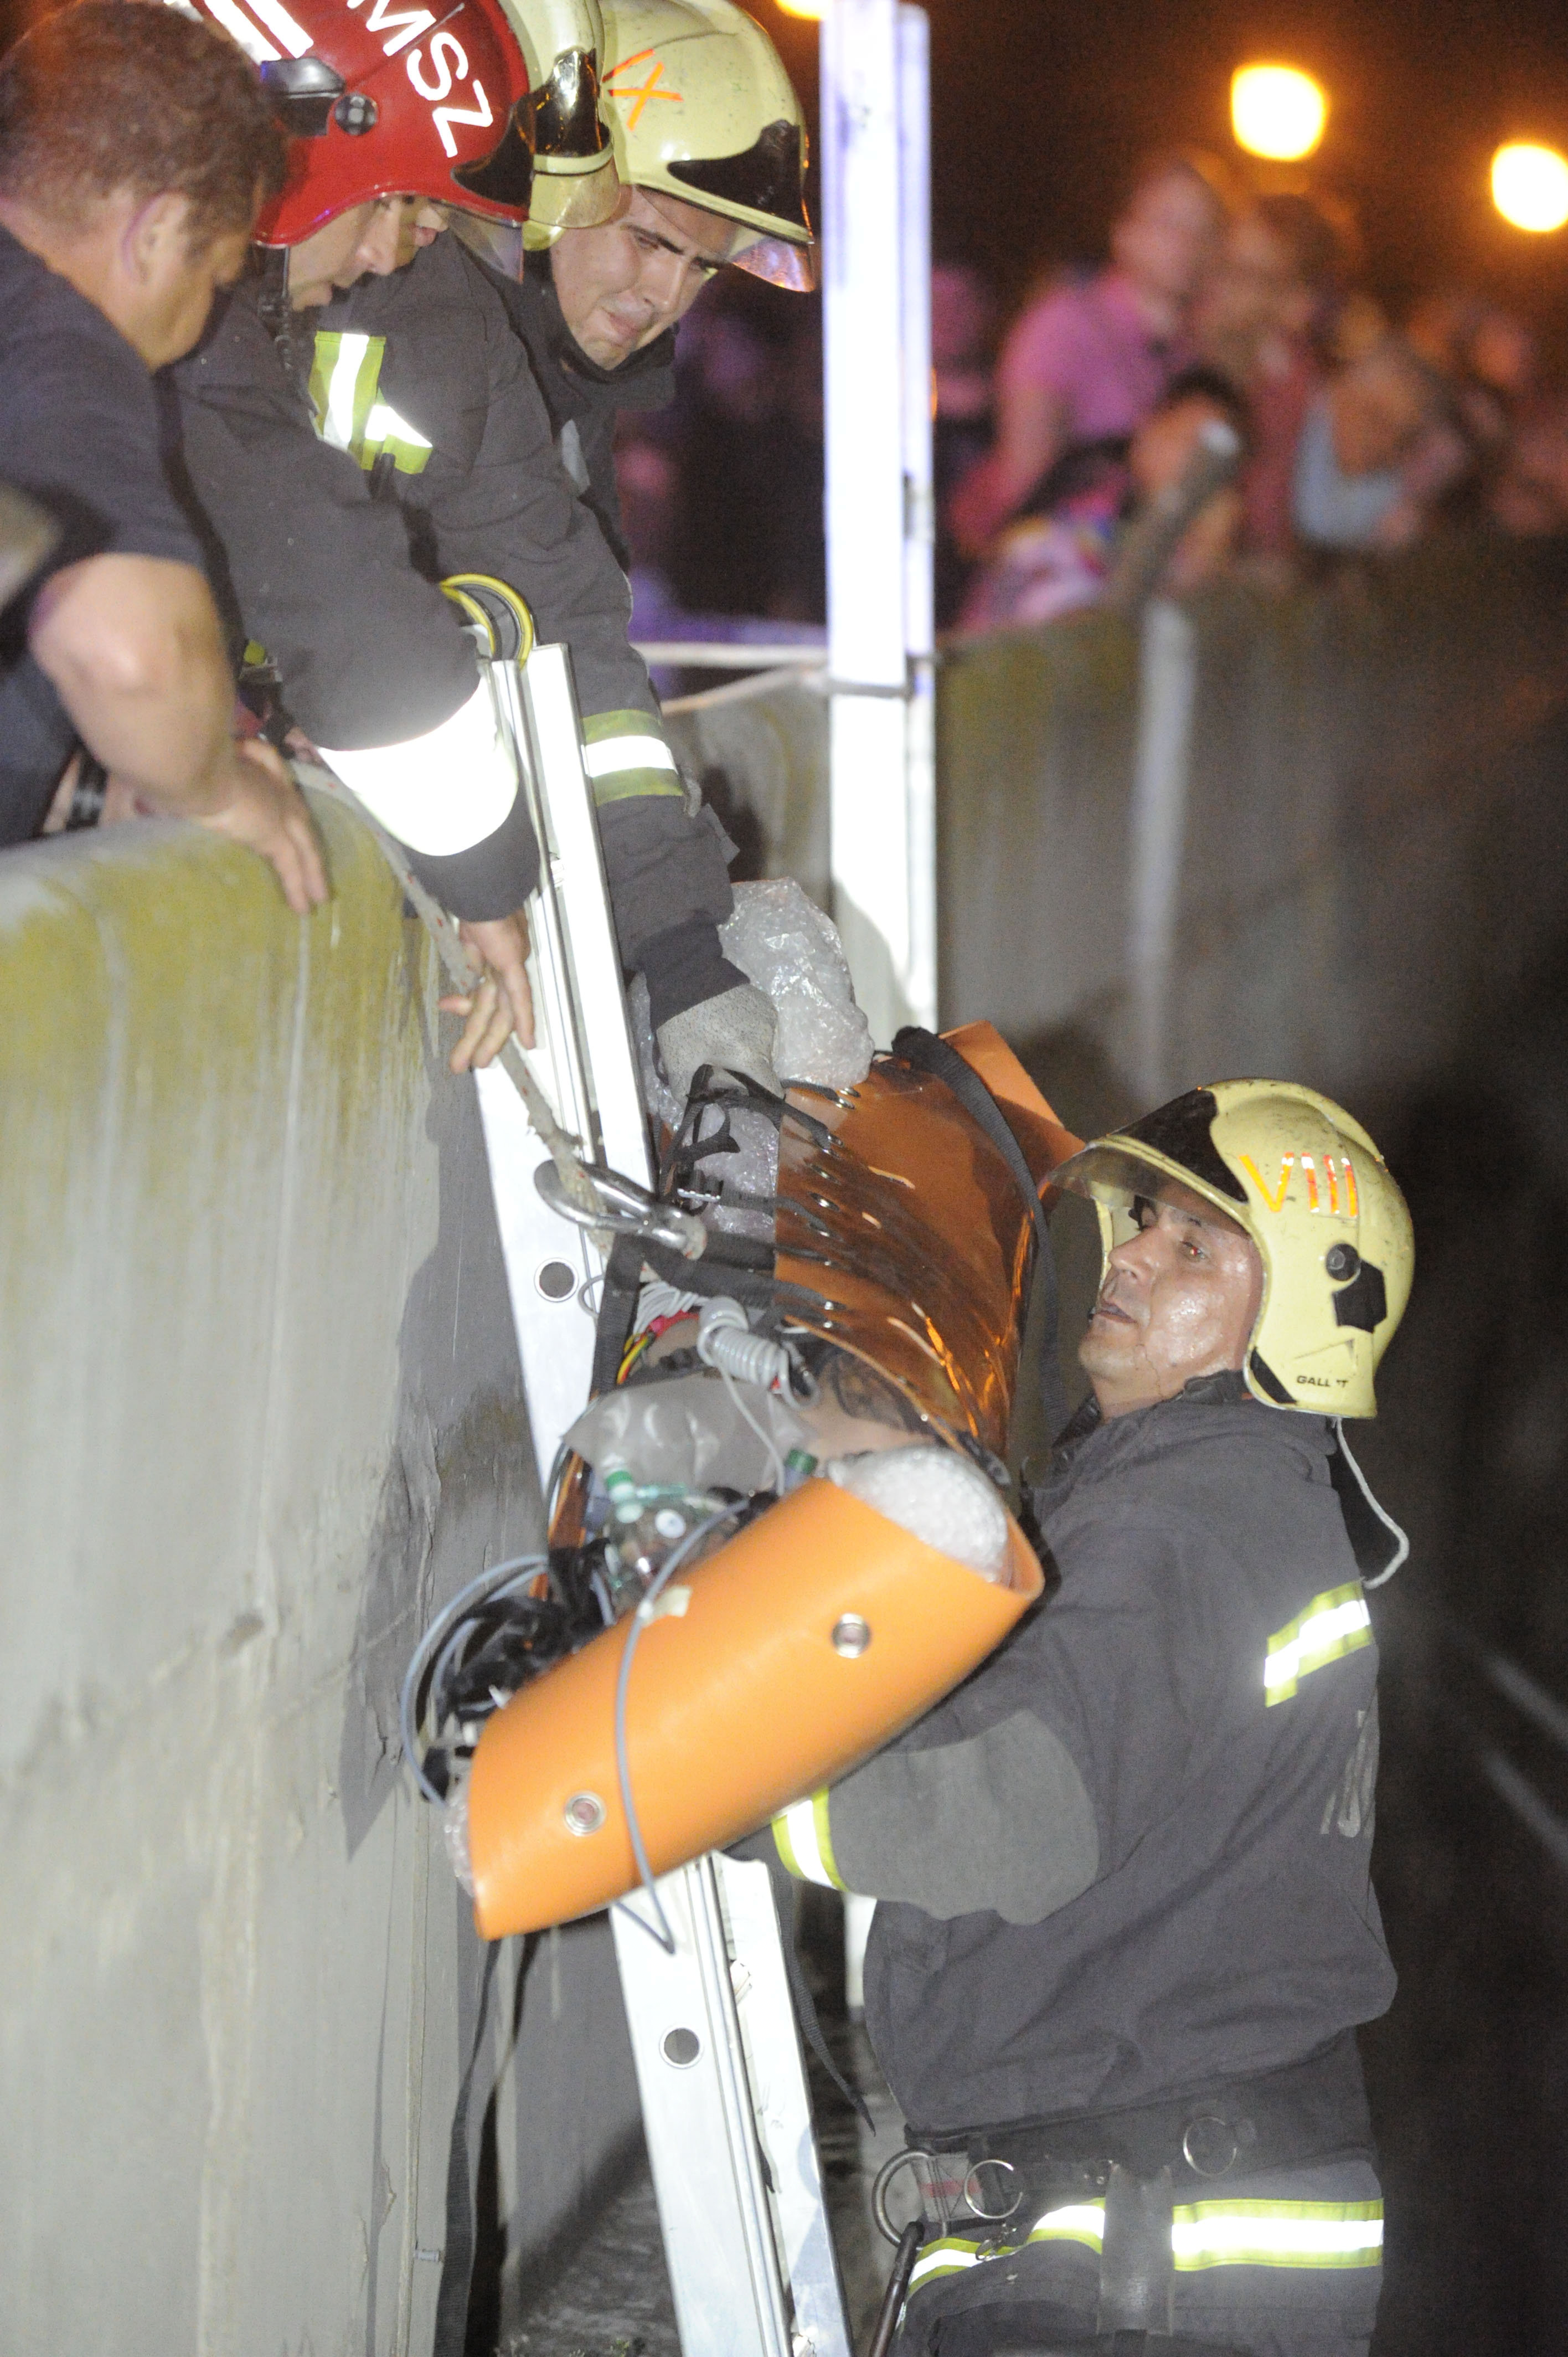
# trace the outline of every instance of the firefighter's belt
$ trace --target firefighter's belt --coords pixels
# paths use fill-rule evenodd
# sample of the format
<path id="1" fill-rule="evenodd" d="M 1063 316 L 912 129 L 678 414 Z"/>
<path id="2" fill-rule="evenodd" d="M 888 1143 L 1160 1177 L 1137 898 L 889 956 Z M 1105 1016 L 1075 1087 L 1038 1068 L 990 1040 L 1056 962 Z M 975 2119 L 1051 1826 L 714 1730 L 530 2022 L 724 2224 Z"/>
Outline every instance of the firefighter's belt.
<path id="1" fill-rule="evenodd" d="M 1037 2197 L 1104 2193 L 1116 2168 L 1148 2184 L 1167 2171 L 1172 2192 L 1209 2190 L 1223 2182 L 1336 2158 L 1376 2158 L 1354 2033 L 1348 2031 L 1304 2061 L 1253 2078 L 1230 2081 L 1176 2100 L 1117 2111 L 971 2128 L 955 2135 L 908 2129 L 908 2143 L 915 2154 L 933 2163 L 929 2172 L 918 2169 L 928 2221 L 943 2231 L 970 2220 L 1000 2226 L 1022 2214 Z"/>

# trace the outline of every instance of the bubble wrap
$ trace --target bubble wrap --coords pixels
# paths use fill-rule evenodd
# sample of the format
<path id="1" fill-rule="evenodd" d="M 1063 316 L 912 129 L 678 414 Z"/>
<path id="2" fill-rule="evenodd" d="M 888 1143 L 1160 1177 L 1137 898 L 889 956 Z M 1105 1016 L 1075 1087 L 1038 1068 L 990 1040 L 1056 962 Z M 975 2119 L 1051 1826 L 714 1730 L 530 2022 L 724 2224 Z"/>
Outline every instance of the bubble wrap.
<path id="1" fill-rule="evenodd" d="M 784 1077 L 842 1089 L 857 1085 L 869 1072 L 873 1046 L 869 1026 L 854 1000 L 852 982 L 836 928 L 792 878 L 736 885 L 734 914 L 719 931 L 724 953 L 771 999 L 779 1017 L 774 1068 Z M 646 985 L 639 974 L 630 987 L 630 1006 L 640 1073 L 648 1103 L 656 1115 L 673 1127 L 683 1111 L 656 1065 Z"/>
<path id="2" fill-rule="evenodd" d="M 779 1019 L 774 1067 L 781 1075 L 843 1090 L 864 1082 L 870 1069 L 873 1043 L 869 1027 L 857 1005 L 837 929 L 792 878 L 737 885 L 733 916 L 719 931 L 725 954 L 773 1000 Z"/>
<path id="3" fill-rule="evenodd" d="M 1003 1576 L 1008 1555 L 1008 1516 L 994 1487 L 978 1469 L 949 1448 L 924 1444 L 836 1459 L 824 1469 L 830 1479 L 917 1538 L 994 1581 Z"/>

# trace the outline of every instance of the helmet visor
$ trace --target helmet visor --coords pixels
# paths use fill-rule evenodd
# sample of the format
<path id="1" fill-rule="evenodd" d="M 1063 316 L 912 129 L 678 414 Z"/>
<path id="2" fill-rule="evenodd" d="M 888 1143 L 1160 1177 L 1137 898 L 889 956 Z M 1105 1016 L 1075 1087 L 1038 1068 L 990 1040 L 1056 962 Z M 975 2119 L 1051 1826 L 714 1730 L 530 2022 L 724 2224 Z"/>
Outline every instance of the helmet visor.
<path id="1" fill-rule="evenodd" d="M 1232 1189 L 1219 1189 L 1208 1178 L 1158 1148 L 1141 1150 L 1127 1142 L 1125 1134 L 1113 1139 L 1093 1143 L 1057 1168 L 1052 1183 L 1114 1211 L 1130 1211 L 1136 1200 L 1170 1200 L 1177 1189 L 1198 1196 L 1241 1227 L 1246 1224 L 1231 1210 Z"/>
<path id="2" fill-rule="evenodd" d="M 810 224 L 804 203 L 804 149 L 800 125 L 780 119 L 766 126 L 751 147 L 725 157 L 669 160 L 663 167 L 671 178 L 694 191 L 693 200 L 700 205 L 704 195 L 727 207 L 740 207 L 810 235 Z"/>
<path id="3" fill-rule="evenodd" d="M 500 141 L 488 155 L 471 163 L 453 167 L 452 178 L 461 189 L 489 203 L 524 216 L 529 210 L 534 180 L 532 106 L 527 99 L 514 106 Z"/>
<path id="4" fill-rule="evenodd" d="M 750 238 L 743 234 L 727 258 L 735 266 L 789 291 L 811 293 L 818 284 L 815 246 L 760 236 Z"/>

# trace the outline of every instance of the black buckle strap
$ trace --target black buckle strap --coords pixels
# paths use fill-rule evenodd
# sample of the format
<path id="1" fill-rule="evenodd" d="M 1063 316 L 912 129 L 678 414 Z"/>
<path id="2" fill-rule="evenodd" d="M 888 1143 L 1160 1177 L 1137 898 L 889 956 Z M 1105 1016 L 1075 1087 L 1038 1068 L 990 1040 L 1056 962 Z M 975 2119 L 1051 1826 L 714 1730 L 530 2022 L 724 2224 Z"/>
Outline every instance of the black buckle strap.
<path id="1" fill-rule="evenodd" d="M 945 2135 L 909 2128 L 909 2144 L 930 2154 L 964 2153 L 971 2168 L 988 2162 L 1004 2165 L 1022 2192 L 1104 2179 L 1116 2165 L 1148 2181 L 1168 2169 L 1175 2187 L 1198 2190 L 1226 2179 L 1345 2155 L 1375 2154 L 1354 2030 L 1348 2030 L 1316 2053 L 1273 2072 L 1227 2083 L 1173 2101 L 1101 2114 L 1000 2125 Z"/>
<path id="2" fill-rule="evenodd" d="M 999 1150 L 1030 1212 L 1038 1247 L 1038 1274 L 1047 1292 L 1039 1372 L 1041 1394 L 1050 1433 L 1057 1434 L 1066 1423 L 1068 1411 L 1058 1362 L 1058 1312 L 1057 1274 L 1044 1208 L 1022 1149 L 998 1102 L 975 1071 L 948 1041 L 919 1026 L 901 1028 L 893 1042 L 893 1055 L 940 1080 Z"/>

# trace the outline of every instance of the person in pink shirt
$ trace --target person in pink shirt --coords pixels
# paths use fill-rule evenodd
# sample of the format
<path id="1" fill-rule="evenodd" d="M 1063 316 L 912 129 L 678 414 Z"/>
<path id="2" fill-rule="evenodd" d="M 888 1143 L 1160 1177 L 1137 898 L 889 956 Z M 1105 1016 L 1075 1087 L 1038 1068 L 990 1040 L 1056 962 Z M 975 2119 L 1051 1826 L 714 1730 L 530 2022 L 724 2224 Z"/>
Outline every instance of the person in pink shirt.
<path id="1" fill-rule="evenodd" d="M 997 373 L 997 439 L 993 453 L 966 477 L 951 503 L 949 524 L 960 545 L 976 554 L 1031 498 L 1059 457 L 1077 447 L 1130 436 L 1152 412 L 1168 382 L 1191 359 L 1183 333 L 1192 301 L 1215 253 L 1228 215 L 1218 167 L 1200 156 L 1173 152 L 1150 159 L 1137 174 L 1112 231 L 1110 266 L 1083 283 L 1057 283 L 1026 309 L 1006 339 Z"/>

